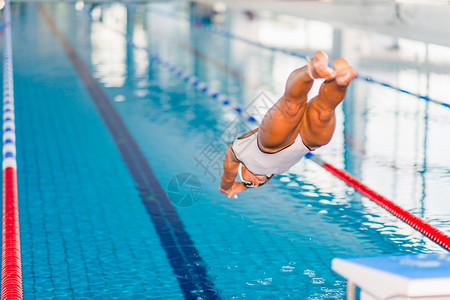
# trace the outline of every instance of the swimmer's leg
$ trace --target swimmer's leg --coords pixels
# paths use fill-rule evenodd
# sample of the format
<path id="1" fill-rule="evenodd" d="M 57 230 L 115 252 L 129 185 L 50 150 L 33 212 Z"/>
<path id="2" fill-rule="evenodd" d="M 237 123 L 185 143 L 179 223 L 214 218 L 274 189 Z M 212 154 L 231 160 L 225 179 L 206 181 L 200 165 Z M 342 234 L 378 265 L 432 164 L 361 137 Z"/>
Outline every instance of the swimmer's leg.
<path id="1" fill-rule="evenodd" d="M 357 75 L 356 71 L 343 59 L 337 59 L 334 63 L 334 68 L 336 72 L 336 76 L 334 80 L 324 82 L 321 87 L 318 96 L 309 101 L 306 108 L 304 120 L 300 127 L 300 133 L 305 144 L 311 149 L 315 149 L 328 143 L 331 139 L 333 135 L 335 127 L 335 109 L 341 102 L 345 96 L 347 88 L 350 83 Z"/>
<path id="2" fill-rule="evenodd" d="M 307 95 L 313 84 L 314 79 L 321 78 L 332 80 L 336 75 L 335 71 L 328 66 L 328 58 L 326 54 L 322 52 L 317 52 L 314 57 L 307 65 L 292 72 L 287 81 L 284 94 L 279 100 L 265 115 L 259 128 L 258 137 L 258 141 L 262 149 L 270 152 L 279 150 L 293 143 L 296 138 L 299 131 L 299 125 L 304 115 L 306 109 Z"/>

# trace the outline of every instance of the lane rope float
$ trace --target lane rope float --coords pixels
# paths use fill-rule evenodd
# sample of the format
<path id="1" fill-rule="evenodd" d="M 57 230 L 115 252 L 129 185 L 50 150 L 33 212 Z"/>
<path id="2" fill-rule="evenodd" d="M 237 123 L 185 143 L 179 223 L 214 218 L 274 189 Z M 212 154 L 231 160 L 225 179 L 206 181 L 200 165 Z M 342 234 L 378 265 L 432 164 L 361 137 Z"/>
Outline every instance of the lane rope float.
<path id="1" fill-rule="evenodd" d="M 312 153 L 308 153 L 305 157 L 311 160 L 335 176 L 340 179 L 360 193 L 368 198 L 398 218 L 426 236 L 445 249 L 450 251 L 450 236 L 449 236 L 408 211 L 404 209 L 385 197 L 372 190 L 352 175 L 344 170 L 341 170 L 326 162 L 316 155 Z"/>
<path id="2" fill-rule="evenodd" d="M 22 275 L 21 260 L 20 239 L 18 201 L 17 174 L 15 125 L 14 102 L 14 91 L 13 74 L 12 51 L 10 16 L 10 1 L 6 0 L 4 10 L 5 23 L 4 30 L 3 86 L 3 158 L 2 163 L 3 177 L 2 190 L 3 188 L 2 229 L 2 268 L 1 291 L 1 299 L 23 299 Z"/>

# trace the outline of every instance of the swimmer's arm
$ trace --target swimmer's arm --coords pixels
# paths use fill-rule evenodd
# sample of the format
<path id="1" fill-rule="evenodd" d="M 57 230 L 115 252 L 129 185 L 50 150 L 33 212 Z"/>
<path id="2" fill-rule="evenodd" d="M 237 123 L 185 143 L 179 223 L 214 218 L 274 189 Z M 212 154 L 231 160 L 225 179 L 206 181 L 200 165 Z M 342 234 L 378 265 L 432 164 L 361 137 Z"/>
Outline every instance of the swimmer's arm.
<path id="1" fill-rule="evenodd" d="M 227 149 L 226 152 L 225 158 L 223 162 L 224 173 L 223 174 L 221 178 L 221 184 L 220 188 L 222 192 L 225 191 L 229 190 L 233 185 L 235 181 L 235 179 L 238 173 L 239 163 L 239 162 L 236 158 L 231 148 L 233 144 L 230 144 Z"/>
<path id="2" fill-rule="evenodd" d="M 231 143 L 227 149 L 226 154 L 223 165 L 224 167 L 224 172 L 222 176 L 221 182 L 221 186 L 219 189 L 219 191 L 225 194 L 229 197 L 237 198 L 237 194 L 247 189 L 241 182 L 234 181 L 238 172 L 239 162 L 236 158 L 231 148 Z"/>

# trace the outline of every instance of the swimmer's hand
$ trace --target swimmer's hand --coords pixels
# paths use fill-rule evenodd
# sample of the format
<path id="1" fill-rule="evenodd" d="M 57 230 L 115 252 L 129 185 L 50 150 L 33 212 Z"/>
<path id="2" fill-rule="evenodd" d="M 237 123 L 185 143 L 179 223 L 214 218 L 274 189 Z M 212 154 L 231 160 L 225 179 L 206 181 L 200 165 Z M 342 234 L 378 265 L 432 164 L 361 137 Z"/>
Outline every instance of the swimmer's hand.
<path id="1" fill-rule="evenodd" d="M 247 189 L 241 182 L 237 182 L 235 181 L 231 187 L 227 190 L 225 190 L 221 187 L 220 186 L 219 191 L 228 196 L 228 198 L 238 198 L 237 194 Z"/>

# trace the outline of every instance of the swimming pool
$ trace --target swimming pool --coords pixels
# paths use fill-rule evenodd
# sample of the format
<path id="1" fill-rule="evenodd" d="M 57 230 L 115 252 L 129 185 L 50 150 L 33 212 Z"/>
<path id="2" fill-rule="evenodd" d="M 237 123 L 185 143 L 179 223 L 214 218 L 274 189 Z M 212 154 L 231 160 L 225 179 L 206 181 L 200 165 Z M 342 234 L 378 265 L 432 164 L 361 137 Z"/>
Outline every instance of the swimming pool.
<path id="1" fill-rule="evenodd" d="M 185 20 L 196 9 L 183 2 L 161 4 L 132 4 L 106 3 L 101 5 L 54 3 L 38 6 L 34 3 L 14 3 L 12 10 L 18 175 L 24 294 L 26 299 L 68 298 L 81 299 L 198 299 L 285 299 L 344 299 L 346 282 L 330 269 L 332 257 L 343 257 L 424 252 L 444 251 L 306 159 L 288 173 L 280 175 L 270 185 L 240 195 L 239 199 L 229 199 L 218 192 L 220 152 L 231 138 L 255 124 L 243 120 L 230 106 L 222 104 L 170 70 L 165 61 L 198 78 L 240 106 L 252 111 L 281 93 L 287 73 L 306 62 L 300 58 L 272 51 L 206 30 L 198 23 Z M 356 80 L 338 116 L 339 122 L 332 144 L 318 151 L 323 158 L 349 171 L 375 189 L 448 233 L 449 206 L 444 201 L 449 184 L 448 145 L 441 137 L 448 131 L 448 111 L 391 89 Z M 424 91 L 424 77 L 428 78 L 428 95 L 445 100 L 446 92 L 435 87 L 449 75 L 403 68 L 382 56 L 353 60 L 359 70 L 408 88 Z M 242 27 L 254 29 L 305 21 L 264 15 L 255 20 L 238 11 L 230 10 L 212 20 L 237 35 Z M 315 47 L 328 48 L 328 43 L 319 44 L 311 39 L 304 49 L 307 54 Z M 307 28 L 329 32 L 325 24 L 305 23 Z M 185 179 L 191 179 L 191 185 L 176 185 Z M 164 191 L 177 201 L 171 204 Z"/>

